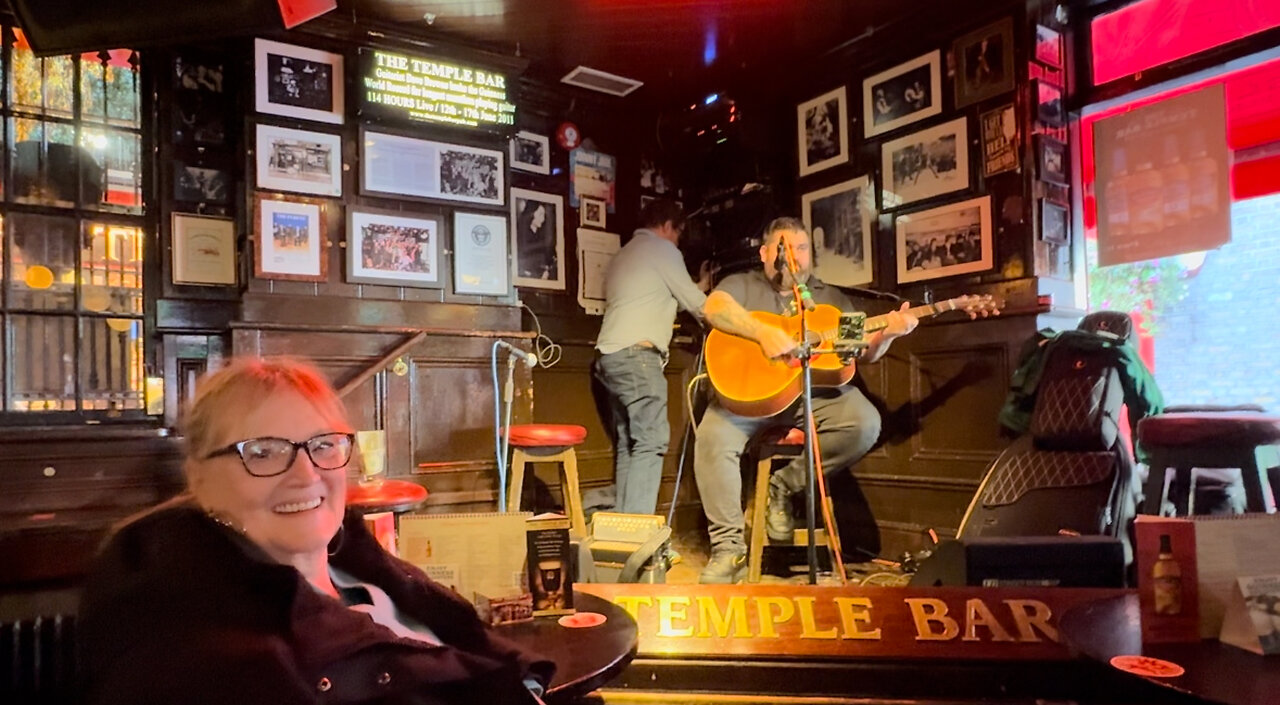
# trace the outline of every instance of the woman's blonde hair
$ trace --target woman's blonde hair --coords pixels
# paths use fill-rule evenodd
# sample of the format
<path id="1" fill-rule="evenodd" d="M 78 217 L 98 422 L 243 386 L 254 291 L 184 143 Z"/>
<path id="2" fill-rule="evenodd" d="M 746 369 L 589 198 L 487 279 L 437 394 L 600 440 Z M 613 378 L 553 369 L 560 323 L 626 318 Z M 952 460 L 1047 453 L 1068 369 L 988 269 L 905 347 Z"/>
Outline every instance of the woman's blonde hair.
<path id="1" fill-rule="evenodd" d="M 221 369 L 204 377 L 197 385 L 196 393 L 184 410 L 179 425 L 185 440 L 188 461 L 201 459 L 228 442 L 229 428 L 257 401 L 280 391 L 292 391 L 306 399 L 329 421 L 341 431 L 350 430 L 345 406 L 325 377 L 309 363 L 293 357 L 241 357 L 232 359 Z"/>

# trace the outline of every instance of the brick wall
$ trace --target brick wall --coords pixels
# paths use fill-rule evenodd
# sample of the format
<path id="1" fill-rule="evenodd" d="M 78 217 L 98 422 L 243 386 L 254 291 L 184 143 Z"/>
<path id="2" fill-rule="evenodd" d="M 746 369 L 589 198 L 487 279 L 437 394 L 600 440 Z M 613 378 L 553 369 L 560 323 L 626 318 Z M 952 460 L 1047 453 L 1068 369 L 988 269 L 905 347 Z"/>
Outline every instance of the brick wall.
<path id="1" fill-rule="evenodd" d="M 1168 404 L 1221 404 L 1258 403 L 1273 412 L 1280 412 L 1280 194 L 1232 204 L 1232 241 L 1218 250 L 1209 252 L 1200 271 L 1189 280 L 1189 296 L 1168 310 L 1162 321 L 1162 332 L 1156 340 L 1155 376 Z"/>

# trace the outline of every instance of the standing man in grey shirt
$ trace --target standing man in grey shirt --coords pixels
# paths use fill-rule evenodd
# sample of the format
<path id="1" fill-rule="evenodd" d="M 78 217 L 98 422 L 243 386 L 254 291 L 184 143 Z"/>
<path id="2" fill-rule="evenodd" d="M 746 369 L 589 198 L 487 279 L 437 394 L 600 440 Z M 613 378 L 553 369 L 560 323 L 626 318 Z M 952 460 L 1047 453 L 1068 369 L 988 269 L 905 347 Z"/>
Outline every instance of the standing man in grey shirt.
<path id="1" fill-rule="evenodd" d="M 676 202 L 662 198 L 649 203 L 640 213 L 640 227 L 629 242 L 613 257 L 606 276 L 606 307 L 598 343 L 594 374 L 607 390 L 615 440 L 616 512 L 655 514 L 665 454 L 668 450 L 670 431 L 667 413 L 667 385 L 663 370 L 667 360 L 677 308 L 687 311 L 702 320 L 712 277 L 709 263 L 704 263 L 697 284 L 690 278 L 677 245 L 685 224 L 685 216 Z"/>

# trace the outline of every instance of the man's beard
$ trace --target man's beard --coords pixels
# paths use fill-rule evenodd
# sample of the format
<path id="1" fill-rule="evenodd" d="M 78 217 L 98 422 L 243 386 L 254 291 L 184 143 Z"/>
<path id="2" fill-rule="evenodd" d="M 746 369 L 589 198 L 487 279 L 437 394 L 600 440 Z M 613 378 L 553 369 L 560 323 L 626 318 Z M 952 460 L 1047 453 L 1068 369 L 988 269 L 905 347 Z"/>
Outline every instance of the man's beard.
<path id="1" fill-rule="evenodd" d="M 791 290 L 793 283 L 789 270 L 781 269 L 776 269 L 774 275 L 770 278 L 770 282 L 777 291 L 787 291 Z M 799 274 L 799 283 L 806 284 L 810 276 L 810 272 L 802 270 Z"/>

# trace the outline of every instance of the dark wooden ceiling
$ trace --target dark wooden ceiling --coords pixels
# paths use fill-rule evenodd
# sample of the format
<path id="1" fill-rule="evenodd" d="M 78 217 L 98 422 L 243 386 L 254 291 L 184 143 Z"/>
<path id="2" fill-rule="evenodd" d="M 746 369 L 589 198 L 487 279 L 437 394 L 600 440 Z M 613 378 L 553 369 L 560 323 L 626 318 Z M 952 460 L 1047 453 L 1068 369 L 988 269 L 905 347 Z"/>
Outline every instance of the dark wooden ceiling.
<path id="1" fill-rule="evenodd" d="M 528 58 L 530 76 L 554 82 L 574 67 L 583 65 L 643 81 L 647 85 L 633 95 L 647 103 L 681 102 L 750 82 L 756 92 L 782 87 L 801 70 L 812 70 L 814 58 L 844 43 L 906 23 L 914 15 L 924 22 L 936 22 L 929 8 L 966 6 L 983 0 L 793 0 L 344 0 L 343 5 L 357 16 L 392 22 L 409 32 L 426 36 L 457 38 Z"/>

